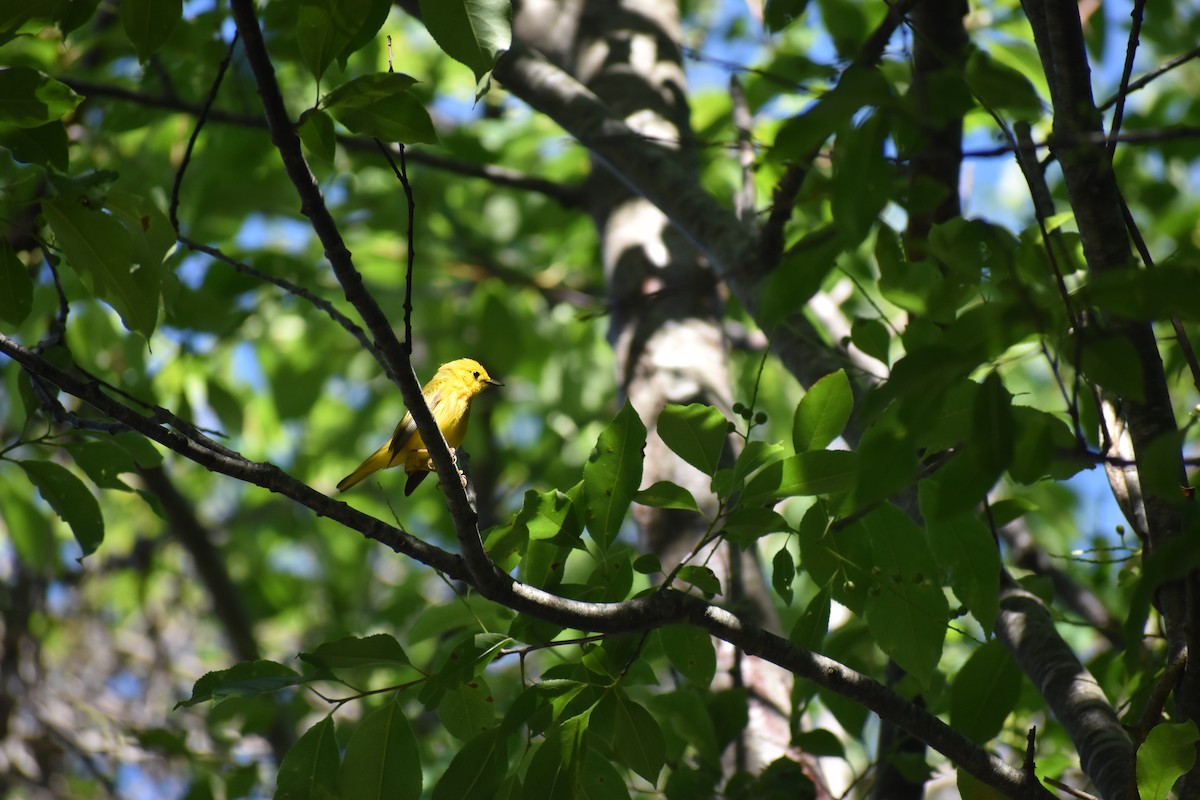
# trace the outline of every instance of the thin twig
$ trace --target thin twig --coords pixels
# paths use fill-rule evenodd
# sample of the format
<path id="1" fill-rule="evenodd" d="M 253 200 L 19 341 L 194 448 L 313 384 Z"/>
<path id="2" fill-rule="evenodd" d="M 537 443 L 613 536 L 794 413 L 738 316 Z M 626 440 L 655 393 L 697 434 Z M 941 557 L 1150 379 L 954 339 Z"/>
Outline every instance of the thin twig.
<path id="1" fill-rule="evenodd" d="M 1123 119 L 1126 99 L 1129 92 L 1129 85 L 1143 21 L 1145 0 L 1134 0 L 1131 16 L 1132 20 L 1127 43 L 1125 62 L 1116 98 L 1116 105 L 1110 129 L 1110 139 L 1119 135 Z M 1115 155 L 1117 143 L 1114 138 L 1108 145 L 1108 154 L 1110 165 Z"/>
<path id="2" fill-rule="evenodd" d="M 201 131 L 206 122 L 211 111 L 228 68 L 238 41 L 238 33 L 235 31 L 224 57 L 220 63 L 215 77 L 199 113 L 179 167 L 176 172 L 172 189 L 168 216 L 173 229 L 179 233 L 178 210 L 182 181 Z"/>
<path id="3" fill-rule="evenodd" d="M 415 205 L 412 188 L 407 176 L 406 147 L 402 144 L 398 145 L 400 163 L 397 165 L 388 147 L 376 138 L 375 143 L 386 159 L 403 188 L 407 203 L 407 268 L 405 286 L 404 316 L 405 336 L 403 344 L 410 357 L 412 353 L 412 328 L 411 324 L 412 306 L 412 287 L 415 259 L 414 225 L 415 217 Z"/>

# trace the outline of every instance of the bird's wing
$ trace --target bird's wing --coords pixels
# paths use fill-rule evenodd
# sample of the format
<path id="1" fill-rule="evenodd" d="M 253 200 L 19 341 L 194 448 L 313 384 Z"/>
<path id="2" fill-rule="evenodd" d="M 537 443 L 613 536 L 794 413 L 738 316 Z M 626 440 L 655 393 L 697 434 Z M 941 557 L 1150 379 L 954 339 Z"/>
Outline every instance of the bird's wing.
<path id="1" fill-rule="evenodd" d="M 396 458 L 417 432 L 416 424 L 411 412 L 407 412 L 395 429 L 389 444 L 389 448 L 393 458 L 392 463 L 396 463 Z M 439 390 L 425 396 L 425 400 L 431 409 L 436 409 L 441 397 L 441 392 Z"/>

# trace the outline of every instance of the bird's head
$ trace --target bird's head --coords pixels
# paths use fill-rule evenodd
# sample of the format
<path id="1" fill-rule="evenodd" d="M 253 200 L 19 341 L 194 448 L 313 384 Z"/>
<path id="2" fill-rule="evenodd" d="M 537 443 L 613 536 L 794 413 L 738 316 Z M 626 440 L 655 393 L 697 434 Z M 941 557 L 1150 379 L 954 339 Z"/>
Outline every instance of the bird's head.
<path id="1" fill-rule="evenodd" d="M 434 380 L 442 379 L 452 382 L 462 388 L 470 397 L 474 397 L 490 386 L 503 386 L 502 382 L 492 379 L 484 367 L 477 361 L 467 358 L 463 358 L 441 365 Z"/>

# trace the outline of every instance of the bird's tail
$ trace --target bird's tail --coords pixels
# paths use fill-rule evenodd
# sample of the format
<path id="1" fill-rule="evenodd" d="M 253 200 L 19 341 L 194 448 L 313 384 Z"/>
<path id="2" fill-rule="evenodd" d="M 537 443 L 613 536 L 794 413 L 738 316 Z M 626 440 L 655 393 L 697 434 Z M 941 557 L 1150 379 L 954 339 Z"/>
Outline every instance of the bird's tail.
<path id="1" fill-rule="evenodd" d="M 338 492 L 345 492 L 372 474 L 389 466 L 392 456 L 389 441 L 364 461 L 350 474 L 341 480 L 337 485 Z"/>

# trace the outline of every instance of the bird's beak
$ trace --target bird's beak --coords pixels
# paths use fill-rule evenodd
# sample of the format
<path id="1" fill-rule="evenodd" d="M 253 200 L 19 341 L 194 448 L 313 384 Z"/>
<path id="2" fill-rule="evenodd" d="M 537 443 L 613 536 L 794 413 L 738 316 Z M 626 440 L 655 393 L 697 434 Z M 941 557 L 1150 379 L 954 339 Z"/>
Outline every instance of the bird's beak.
<path id="1" fill-rule="evenodd" d="M 486 384 L 497 387 L 502 387 L 505 385 L 503 382 L 493 379 L 488 378 L 485 382 Z"/>

